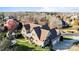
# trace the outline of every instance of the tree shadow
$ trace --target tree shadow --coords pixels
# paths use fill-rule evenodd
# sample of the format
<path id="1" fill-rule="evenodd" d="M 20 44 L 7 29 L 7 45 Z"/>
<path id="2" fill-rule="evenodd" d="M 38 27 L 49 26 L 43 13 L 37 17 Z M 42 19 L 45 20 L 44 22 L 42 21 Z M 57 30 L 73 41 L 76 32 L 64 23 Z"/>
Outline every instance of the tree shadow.
<path id="1" fill-rule="evenodd" d="M 19 45 L 17 44 L 6 48 L 0 51 L 33 51 L 34 49 L 34 48 L 22 45 Z"/>
<path id="2" fill-rule="evenodd" d="M 23 34 L 17 34 L 16 36 L 16 40 L 17 39 L 25 38 L 21 35 Z"/>
<path id="3" fill-rule="evenodd" d="M 34 48 L 22 45 L 20 45 L 16 44 L 13 48 L 14 48 L 14 51 L 30 51 L 34 50 Z"/>

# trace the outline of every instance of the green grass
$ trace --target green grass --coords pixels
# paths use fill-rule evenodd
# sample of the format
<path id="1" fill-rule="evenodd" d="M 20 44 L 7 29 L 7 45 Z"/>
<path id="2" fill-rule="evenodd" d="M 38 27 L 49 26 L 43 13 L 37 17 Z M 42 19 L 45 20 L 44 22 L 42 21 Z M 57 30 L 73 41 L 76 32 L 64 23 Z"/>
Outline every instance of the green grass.
<path id="1" fill-rule="evenodd" d="M 65 39 L 63 40 L 72 40 L 72 37 L 66 36 L 62 37 Z"/>
<path id="2" fill-rule="evenodd" d="M 49 48 L 48 47 L 44 48 L 43 48 L 34 44 L 28 42 L 28 41 L 24 39 L 21 39 L 17 40 L 17 44 L 16 42 L 17 45 L 17 49 L 15 50 L 20 51 L 49 51 Z"/>

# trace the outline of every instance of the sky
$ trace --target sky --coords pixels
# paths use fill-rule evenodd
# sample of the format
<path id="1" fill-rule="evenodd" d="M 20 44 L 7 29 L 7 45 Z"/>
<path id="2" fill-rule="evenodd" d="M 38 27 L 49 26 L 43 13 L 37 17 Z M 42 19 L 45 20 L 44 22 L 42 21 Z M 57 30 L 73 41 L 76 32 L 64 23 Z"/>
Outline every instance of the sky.
<path id="1" fill-rule="evenodd" d="M 0 7 L 0 12 L 79 12 L 79 7 Z"/>

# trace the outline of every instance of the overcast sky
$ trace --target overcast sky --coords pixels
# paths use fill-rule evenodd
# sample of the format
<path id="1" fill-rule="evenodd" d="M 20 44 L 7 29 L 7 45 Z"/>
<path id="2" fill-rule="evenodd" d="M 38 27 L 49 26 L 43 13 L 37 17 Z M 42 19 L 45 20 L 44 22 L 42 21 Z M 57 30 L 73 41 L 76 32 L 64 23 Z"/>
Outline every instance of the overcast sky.
<path id="1" fill-rule="evenodd" d="M 79 12 L 79 7 L 0 7 L 0 12 L 17 12 L 22 11 L 23 12 L 27 11 L 28 13 L 28 11 L 33 12 Z"/>

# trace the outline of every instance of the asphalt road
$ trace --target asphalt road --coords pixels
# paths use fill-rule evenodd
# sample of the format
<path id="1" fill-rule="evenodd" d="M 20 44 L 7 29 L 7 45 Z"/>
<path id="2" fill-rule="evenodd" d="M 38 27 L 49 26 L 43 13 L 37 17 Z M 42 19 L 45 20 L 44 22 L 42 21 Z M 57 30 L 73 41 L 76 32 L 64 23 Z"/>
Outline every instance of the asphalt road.
<path id="1" fill-rule="evenodd" d="M 53 46 L 53 49 L 56 50 L 66 50 L 72 47 L 74 42 L 75 42 L 79 41 L 79 40 L 65 40 L 62 42 L 60 42 Z"/>
<path id="2" fill-rule="evenodd" d="M 63 33 L 60 35 L 65 36 L 79 36 L 79 34 L 75 33 Z"/>

